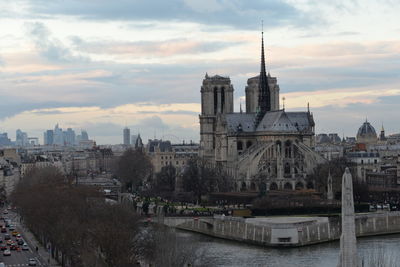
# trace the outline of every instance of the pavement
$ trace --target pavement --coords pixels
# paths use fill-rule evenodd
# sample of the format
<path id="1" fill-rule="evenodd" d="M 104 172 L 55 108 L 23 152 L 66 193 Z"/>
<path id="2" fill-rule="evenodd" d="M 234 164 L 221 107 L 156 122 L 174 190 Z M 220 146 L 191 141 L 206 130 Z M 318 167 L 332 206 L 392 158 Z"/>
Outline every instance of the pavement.
<path id="1" fill-rule="evenodd" d="M 23 225 L 20 221 L 20 217 L 15 213 L 11 211 L 8 211 L 8 214 L 3 214 L 3 210 L 1 210 L 1 216 L 11 219 L 13 225 L 15 225 L 16 230 L 20 233 L 23 239 L 29 246 L 29 250 L 17 252 L 18 251 L 11 251 L 11 256 L 3 256 L 3 253 L 0 254 L 0 262 L 4 262 L 7 267 L 17 267 L 28 266 L 29 259 L 34 258 L 37 262 L 37 266 L 61 266 L 56 260 L 52 258 L 48 250 L 39 243 L 29 229 Z M 4 242 L 4 234 L 1 234 L 2 240 Z M 1 219 L 0 224 L 4 225 L 4 223 Z M 7 228 L 7 233 L 11 234 L 9 230 Z M 13 236 L 11 240 L 14 240 Z"/>

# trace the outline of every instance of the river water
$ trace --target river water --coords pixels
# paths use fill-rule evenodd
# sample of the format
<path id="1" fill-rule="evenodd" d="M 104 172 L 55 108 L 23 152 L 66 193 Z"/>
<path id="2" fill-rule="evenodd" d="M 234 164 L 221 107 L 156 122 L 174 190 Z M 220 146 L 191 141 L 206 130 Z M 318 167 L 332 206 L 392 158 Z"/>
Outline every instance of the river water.
<path id="1" fill-rule="evenodd" d="M 336 267 L 339 255 L 339 241 L 297 248 L 265 248 L 232 241 L 228 241 L 199 234 L 179 231 L 178 235 L 184 237 L 197 244 L 197 249 L 201 254 L 201 258 L 196 265 L 205 266 L 228 266 L 232 267 L 253 266 L 282 267 Z M 372 267 L 377 265 L 370 263 L 377 258 L 384 257 L 386 262 L 391 261 L 385 266 L 392 267 L 400 267 L 400 235 L 386 235 L 373 237 L 359 238 L 357 241 L 358 250 L 360 257 L 360 261 L 364 261 L 364 266 Z"/>

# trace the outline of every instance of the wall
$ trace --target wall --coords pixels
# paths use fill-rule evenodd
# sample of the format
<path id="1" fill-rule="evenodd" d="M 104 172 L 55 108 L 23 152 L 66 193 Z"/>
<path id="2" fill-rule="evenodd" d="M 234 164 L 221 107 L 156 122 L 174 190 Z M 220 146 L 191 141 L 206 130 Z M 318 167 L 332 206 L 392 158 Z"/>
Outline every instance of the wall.
<path id="1" fill-rule="evenodd" d="M 323 217 L 313 220 L 312 218 L 308 221 L 273 224 L 259 223 L 250 223 L 248 219 L 233 217 L 216 216 L 212 219 L 205 219 L 199 218 L 187 220 L 181 224 L 177 224 L 177 228 L 201 233 L 216 237 L 250 243 L 265 246 L 302 246 L 336 240 L 340 238 L 341 230 L 341 217 Z M 358 237 L 375 235 L 400 233 L 400 212 L 390 212 L 386 213 L 378 213 L 356 216 L 356 234 Z"/>

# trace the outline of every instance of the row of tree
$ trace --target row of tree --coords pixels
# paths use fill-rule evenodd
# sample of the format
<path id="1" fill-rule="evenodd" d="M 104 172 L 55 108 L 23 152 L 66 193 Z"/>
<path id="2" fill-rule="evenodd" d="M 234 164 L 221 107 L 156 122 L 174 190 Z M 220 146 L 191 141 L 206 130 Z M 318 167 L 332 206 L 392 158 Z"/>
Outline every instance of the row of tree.
<path id="1" fill-rule="evenodd" d="M 117 162 L 116 174 L 122 182 L 126 190 L 136 192 L 140 192 L 149 195 L 168 197 L 172 198 L 176 195 L 177 191 L 190 192 L 195 196 L 195 200 L 200 201 L 202 195 L 212 192 L 224 192 L 232 190 L 231 178 L 220 167 L 207 164 L 206 162 L 197 157 L 189 160 L 184 169 L 177 170 L 174 166 L 170 165 L 164 166 L 159 173 L 153 175 L 153 166 L 148 156 L 141 150 L 127 149 Z"/>
<path id="2" fill-rule="evenodd" d="M 140 231 L 139 217 L 131 211 L 118 204 L 112 205 L 108 204 L 96 188 L 75 185 L 57 169 L 52 167 L 37 169 L 31 169 L 17 186 L 11 197 L 12 202 L 18 211 L 25 224 L 44 245 L 51 249 L 53 255 L 62 259 L 62 264 L 72 266 L 101 266 L 100 261 L 107 266 L 131 266 L 136 263 L 141 256 L 140 245 L 137 241 Z"/>

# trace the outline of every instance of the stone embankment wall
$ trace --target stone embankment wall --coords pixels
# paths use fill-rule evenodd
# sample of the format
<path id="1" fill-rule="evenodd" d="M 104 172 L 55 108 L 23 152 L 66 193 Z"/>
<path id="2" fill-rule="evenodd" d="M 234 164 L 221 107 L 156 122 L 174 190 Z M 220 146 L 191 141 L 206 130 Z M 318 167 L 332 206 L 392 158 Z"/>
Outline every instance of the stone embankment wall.
<path id="1" fill-rule="evenodd" d="M 298 221 L 289 218 L 287 223 L 284 217 L 280 223 L 269 223 L 262 220 L 262 218 L 249 219 L 226 216 L 214 216 L 214 218 L 199 218 L 187 219 L 181 223 L 168 223 L 172 226 L 174 224 L 177 228 L 201 233 L 216 237 L 250 243 L 265 246 L 302 246 L 336 240 L 340 238 L 341 230 L 341 222 L 340 217 L 319 217 L 307 219 L 303 217 Z M 386 213 L 374 213 L 362 215 L 356 215 L 356 233 L 357 237 L 387 234 L 400 233 L 400 212 L 388 212 Z"/>

